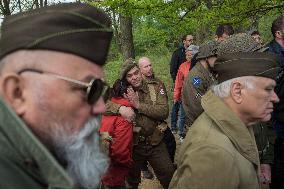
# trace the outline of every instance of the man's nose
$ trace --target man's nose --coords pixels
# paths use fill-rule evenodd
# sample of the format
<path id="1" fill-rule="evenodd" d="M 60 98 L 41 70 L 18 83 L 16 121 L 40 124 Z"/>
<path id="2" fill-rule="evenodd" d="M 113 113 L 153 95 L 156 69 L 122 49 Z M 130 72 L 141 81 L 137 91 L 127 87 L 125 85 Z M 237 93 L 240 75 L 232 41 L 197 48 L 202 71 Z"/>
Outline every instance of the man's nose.
<path id="1" fill-rule="evenodd" d="M 103 99 L 103 97 L 100 97 L 98 101 L 92 105 L 92 114 L 97 114 L 95 115 L 100 114 L 104 114 L 106 111 L 106 105 Z"/>
<path id="2" fill-rule="evenodd" d="M 274 90 L 271 98 L 271 101 L 274 103 L 278 103 L 279 102 L 279 98 L 275 92 Z"/>

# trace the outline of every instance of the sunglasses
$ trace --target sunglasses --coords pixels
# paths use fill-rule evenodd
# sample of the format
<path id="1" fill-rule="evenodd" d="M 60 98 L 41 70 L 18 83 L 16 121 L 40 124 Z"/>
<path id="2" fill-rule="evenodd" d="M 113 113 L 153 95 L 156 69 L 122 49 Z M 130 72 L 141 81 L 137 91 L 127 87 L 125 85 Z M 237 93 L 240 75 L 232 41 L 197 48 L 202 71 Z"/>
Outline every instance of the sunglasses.
<path id="1" fill-rule="evenodd" d="M 74 79 L 64 76 L 59 75 L 54 73 L 43 71 L 35 69 L 31 69 L 27 68 L 28 69 L 24 69 L 17 72 L 19 75 L 23 73 L 24 72 L 33 72 L 41 74 L 46 74 L 65 81 L 71 82 L 71 83 L 79 85 L 85 88 L 86 90 L 87 102 L 91 105 L 92 105 L 98 101 L 100 97 L 103 97 L 104 101 L 108 100 L 110 92 L 108 85 L 103 81 L 100 79 L 95 78 L 93 79 L 88 83 L 84 82 Z"/>

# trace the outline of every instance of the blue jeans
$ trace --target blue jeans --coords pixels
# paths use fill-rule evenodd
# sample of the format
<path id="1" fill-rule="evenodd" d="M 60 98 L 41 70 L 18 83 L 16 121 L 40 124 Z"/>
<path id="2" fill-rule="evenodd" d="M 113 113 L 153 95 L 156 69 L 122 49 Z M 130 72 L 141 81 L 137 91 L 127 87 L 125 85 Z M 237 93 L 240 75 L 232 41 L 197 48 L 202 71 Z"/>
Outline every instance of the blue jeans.
<path id="1" fill-rule="evenodd" d="M 184 135 L 185 116 L 185 113 L 183 108 L 182 103 L 183 102 L 179 101 L 174 104 L 173 105 L 171 113 L 171 129 L 173 130 L 177 130 L 177 123 L 179 117 L 178 127 L 178 131 L 179 135 Z"/>

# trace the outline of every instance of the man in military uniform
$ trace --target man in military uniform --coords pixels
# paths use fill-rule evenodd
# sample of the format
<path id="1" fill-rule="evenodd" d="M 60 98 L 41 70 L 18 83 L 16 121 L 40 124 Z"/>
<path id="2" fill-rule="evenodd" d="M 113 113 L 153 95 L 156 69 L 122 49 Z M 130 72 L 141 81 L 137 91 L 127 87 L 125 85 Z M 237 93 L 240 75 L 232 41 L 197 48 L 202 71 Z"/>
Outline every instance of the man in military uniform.
<path id="1" fill-rule="evenodd" d="M 147 57 L 141 57 L 138 61 L 138 65 L 141 72 L 143 78 L 148 84 L 148 86 L 150 90 L 154 90 L 155 86 L 157 85 L 161 85 L 162 88 L 165 88 L 163 81 L 156 77 L 154 73 L 151 60 Z M 173 163 L 176 149 L 176 145 L 175 138 L 171 131 L 169 127 L 168 126 L 164 132 L 163 142 L 164 141 L 165 142 L 168 152 Z M 149 170 L 147 166 L 147 161 L 142 167 L 141 169 L 144 177 L 150 179 L 154 178 L 153 177 L 153 173 Z M 165 90 L 165 94 L 168 98 L 167 94 L 167 91 Z M 151 98 L 154 100 L 155 100 L 155 95 Z"/>
<path id="2" fill-rule="evenodd" d="M 100 10 L 90 5 L 78 3 L 70 3 L 46 7 L 6 17 L 1 25 L 0 52 L 0 179 L 0 189 L 41 189 L 45 188 L 54 189 L 68 189 L 75 188 L 94 189 L 99 186 L 101 177 L 108 165 L 108 159 L 100 150 L 99 136 L 97 131 L 100 126 L 100 116 L 105 110 L 105 105 L 102 96 L 107 87 L 102 80 L 104 76 L 102 67 L 105 63 L 112 35 L 110 19 Z"/>
<path id="3" fill-rule="evenodd" d="M 209 88 L 216 81 L 211 71 L 217 57 L 217 47 L 218 43 L 214 41 L 210 42 L 210 43 L 202 45 L 196 58 L 198 61 L 196 65 L 192 68 L 185 79 L 184 84 L 182 95 L 182 101 L 185 112 L 187 122 L 188 126 L 191 126 L 195 120 L 203 111 L 200 102 L 202 96 L 206 93 Z"/>
<path id="4" fill-rule="evenodd" d="M 141 180 L 140 175 L 140 169 L 143 162 L 148 161 L 152 167 L 158 179 L 164 188 L 168 188 L 174 169 L 165 144 L 162 139 L 164 135 L 164 121 L 168 116 L 168 106 L 167 97 L 165 92 L 166 90 L 163 85 L 155 85 L 153 90 L 150 89 L 146 81 L 142 79 L 142 76 L 137 64 L 132 59 L 128 59 L 123 64 L 121 70 L 120 79 L 125 80 L 131 87 L 128 88 L 125 97 L 132 103 L 135 108 L 136 115 L 134 120 L 136 126 L 141 128 L 140 132 L 135 132 L 134 136 L 133 159 L 134 163 L 133 167 L 130 171 L 126 182 L 129 184 L 128 188 L 137 188 Z M 107 113 L 126 115 L 125 111 L 129 111 L 124 107 L 108 102 Z M 155 95 L 149 94 L 154 91 Z M 156 99 L 151 99 L 155 96 Z"/>
<path id="5" fill-rule="evenodd" d="M 271 164 L 273 160 L 273 141 L 275 138 L 275 133 L 273 129 L 269 123 L 258 123 L 253 126 L 256 142 L 258 148 L 261 167 L 261 177 L 263 185 L 269 185 L 271 182 Z M 232 36 L 225 41 L 219 46 L 218 51 L 218 56 L 221 56 L 222 54 L 238 52 L 243 52 L 264 51 L 268 48 L 262 48 L 262 44 L 254 40 L 254 38 L 247 34 L 242 33 L 238 34 Z"/>
<path id="6" fill-rule="evenodd" d="M 274 103 L 280 102 L 274 90 L 276 84 L 275 79 L 279 70 L 279 58 L 271 53 L 255 52 L 259 47 L 250 42 L 249 45 L 244 45 L 249 47 L 250 52 L 239 52 L 234 50 L 229 53 L 218 53 L 218 58 L 213 69 L 217 74 L 218 85 L 215 85 L 202 97 L 201 102 L 204 111 L 197 119 L 191 127 L 180 150 L 181 154 L 178 160 L 178 168 L 174 175 L 169 188 L 179 189 L 194 188 L 229 189 L 257 189 L 261 187 L 259 181 L 263 181 L 259 174 L 260 170 L 258 152 L 253 134 L 252 126 L 257 122 L 265 122 L 270 119 Z M 236 38 L 236 43 L 230 44 L 230 48 L 236 47 L 244 40 Z M 228 44 L 224 46 L 220 44 L 219 49 L 228 48 Z"/>

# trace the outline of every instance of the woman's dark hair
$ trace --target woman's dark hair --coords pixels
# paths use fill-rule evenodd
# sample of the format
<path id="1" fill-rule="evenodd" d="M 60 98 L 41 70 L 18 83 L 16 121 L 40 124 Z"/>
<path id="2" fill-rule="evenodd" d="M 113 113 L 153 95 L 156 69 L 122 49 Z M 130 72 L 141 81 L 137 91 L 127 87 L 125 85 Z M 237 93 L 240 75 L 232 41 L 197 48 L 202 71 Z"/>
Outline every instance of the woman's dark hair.
<path id="1" fill-rule="evenodd" d="M 121 80 L 122 79 L 118 79 L 114 82 L 111 92 L 111 96 L 114 97 L 123 97 L 123 94 L 126 93 L 127 87 L 128 87 L 128 83 L 125 79 Z"/>

